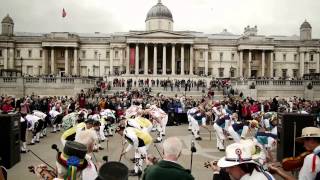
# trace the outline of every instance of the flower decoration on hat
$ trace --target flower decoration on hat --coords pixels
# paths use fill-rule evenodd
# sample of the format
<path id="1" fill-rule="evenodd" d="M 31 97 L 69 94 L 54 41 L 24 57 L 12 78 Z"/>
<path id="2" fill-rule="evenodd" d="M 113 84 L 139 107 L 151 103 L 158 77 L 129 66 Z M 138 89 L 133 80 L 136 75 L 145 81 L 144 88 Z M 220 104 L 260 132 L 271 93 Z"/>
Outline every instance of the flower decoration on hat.
<path id="1" fill-rule="evenodd" d="M 239 162 L 242 162 L 243 160 L 241 156 L 242 152 L 240 148 L 236 148 L 238 149 L 235 149 L 235 153 L 238 157 L 239 158 Z"/>

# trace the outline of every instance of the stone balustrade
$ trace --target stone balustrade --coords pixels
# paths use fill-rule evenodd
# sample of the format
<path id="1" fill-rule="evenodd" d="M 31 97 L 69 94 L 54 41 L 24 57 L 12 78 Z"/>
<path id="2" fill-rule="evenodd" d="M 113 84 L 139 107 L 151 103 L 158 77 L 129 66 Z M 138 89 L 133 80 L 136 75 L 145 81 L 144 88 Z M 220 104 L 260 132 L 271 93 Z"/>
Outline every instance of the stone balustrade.
<path id="1" fill-rule="evenodd" d="M 250 84 L 253 83 L 257 85 L 255 86 L 306 86 L 310 83 L 314 86 L 320 86 L 320 81 L 318 80 L 317 82 L 316 80 L 312 81 L 296 80 L 252 80 Z"/>
<path id="2" fill-rule="evenodd" d="M 81 88 L 82 89 L 94 88 L 96 81 L 92 79 L 85 78 L 63 77 L 0 77 L 0 93 L 3 94 L 11 95 L 19 97 L 22 96 L 34 93 L 38 95 L 61 95 L 72 96 L 80 92 Z"/>

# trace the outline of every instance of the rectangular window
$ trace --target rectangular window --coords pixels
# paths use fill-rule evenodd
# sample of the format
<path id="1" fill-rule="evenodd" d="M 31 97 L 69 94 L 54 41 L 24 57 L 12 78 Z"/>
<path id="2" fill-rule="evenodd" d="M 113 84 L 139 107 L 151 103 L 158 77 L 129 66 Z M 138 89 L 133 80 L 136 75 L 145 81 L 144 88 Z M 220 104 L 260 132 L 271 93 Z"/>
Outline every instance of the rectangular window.
<path id="1" fill-rule="evenodd" d="M 230 77 L 235 77 L 235 70 L 236 69 L 232 68 L 230 70 Z"/>
<path id="2" fill-rule="evenodd" d="M 82 58 L 86 58 L 86 51 L 82 51 Z"/>
<path id="3" fill-rule="evenodd" d="M 310 56 L 310 61 L 313 61 L 314 59 L 314 55 L 312 53 Z"/>
<path id="4" fill-rule="evenodd" d="M 98 59 L 98 52 L 96 50 L 94 53 L 94 59 Z"/>
<path id="5" fill-rule="evenodd" d="M 118 58 L 118 51 L 115 51 L 115 58 Z"/>
<path id="6" fill-rule="evenodd" d="M 204 52 L 200 51 L 200 59 L 203 59 L 203 53 Z"/>
<path id="7" fill-rule="evenodd" d="M 2 49 L 0 49 L 0 57 L 2 57 Z"/>
<path id="8" fill-rule="evenodd" d="M 282 69 L 282 78 L 287 78 L 287 69 Z"/>
<path id="9" fill-rule="evenodd" d="M 276 69 L 273 69 L 273 77 L 276 77 Z"/>
<path id="10" fill-rule="evenodd" d="M 219 77 L 224 77 L 224 68 L 219 68 Z"/>
<path id="11" fill-rule="evenodd" d="M 283 61 L 286 61 L 286 54 L 283 54 Z"/>
<path id="12" fill-rule="evenodd" d="M 235 53 L 232 53 L 231 56 L 231 57 L 232 62 L 235 58 Z"/>
<path id="13" fill-rule="evenodd" d="M 294 61 L 297 61 L 297 54 L 294 54 Z"/>
<path id="14" fill-rule="evenodd" d="M 208 60 L 211 60 L 212 58 L 211 52 L 208 52 Z"/>
<path id="15" fill-rule="evenodd" d="M 20 50 L 16 50 L 16 57 L 18 57 L 19 59 L 20 55 Z"/>
<path id="16" fill-rule="evenodd" d="M 31 58 L 32 56 L 32 50 L 28 50 L 28 57 Z"/>
<path id="17" fill-rule="evenodd" d="M 43 52 L 44 51 L 40 50 L 39 55 L 41 58 L 43 56 Z"/>
<path id="18" fill-rule="evenodd" d="M 298 77 L 298 69 L 293 69 L 293 77 Z"/>
<path id="19" fill-rule="evenodd" d="M 109 59 L 110 57 L 110 52 L 108 50 L 106 53 L 106 58 Z"/>
<path id="20" fill-rule="evenodd" d="M 254 53 L 252 53 L 252 59 L 253 61 L 256 60 L 256 54 Z"/>
<path id="21" fill-rule="evenodd" d="M 65 51 L 61 51 L 60 56 L 62 58 L 64 58 L 65 54 Z"/>
<path id="22" fill-rule="evenodd" d="M 316 71 L 316 69 L 309 69 L 309 73 L 312 74 L 314 74 Z"/>
<path id="23" fill-rule="evenodd" d="M 274 52 L 273 57 L 273 61 L 276 61 L 276 56 Z"/>
<path id="24" fill-rule="evenodd" d="M 220 52 L 220 61 L 223 61 L 223 52 Z"/>

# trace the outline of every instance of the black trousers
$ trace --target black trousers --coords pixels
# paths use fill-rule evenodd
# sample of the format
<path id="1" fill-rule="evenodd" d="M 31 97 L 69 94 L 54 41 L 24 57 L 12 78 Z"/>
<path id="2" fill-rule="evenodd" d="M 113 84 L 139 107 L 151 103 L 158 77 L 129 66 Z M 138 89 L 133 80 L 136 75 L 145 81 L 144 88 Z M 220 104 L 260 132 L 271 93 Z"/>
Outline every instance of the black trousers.
<path id="1" fill-rule="evenodd" d="M 20 139 L 22 142 L 26 142 L 26 135 L 27 125 L 27 121 L 23 121 L 25 122 L 21 122 L 21 126 L 20 130 L 21 136 L 20 134 Z"/>
<path id="2" fill-rule="evenodd" d="M 43 120 L 39 120 L 35 123 L 33 133 L 34 136 L 39 132 L 42 130 L 44 123 L 44 121 Z"/>

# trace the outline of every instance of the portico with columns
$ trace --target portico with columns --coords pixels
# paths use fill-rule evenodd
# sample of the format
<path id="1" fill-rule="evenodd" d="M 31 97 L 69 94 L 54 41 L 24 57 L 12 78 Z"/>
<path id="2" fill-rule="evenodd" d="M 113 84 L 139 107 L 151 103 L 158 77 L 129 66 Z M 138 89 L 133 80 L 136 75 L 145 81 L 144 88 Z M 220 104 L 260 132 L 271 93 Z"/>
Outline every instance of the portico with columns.
<path id="1" fill-rule="evenodd" d="M 272 46 L 260 46 L 244 45 L 240 45 L 238 46 L 239 56 L 239 65 L 238 63 L 239 71 L 239 77 L 252 78 L 263 77 L 268 78 L 273 77 L 273 67 L 274 61 L 273 63 L 274 54 L 273 56 L 274 51 L 274 47 Z"/>
<path id="2" fill-rule="evenodd" d="M 269 78 L 286 76 L 291 77 L 301 77 L 305 74 L 312 73 L 320 73 L 320 61 L 319 54 L 320 50 L 318 40 L 311 37 L 312 27 L 306 20 L 300 27 L 300 36 L 272 36 L 258 35 L 257 26 L 252 27 L 248 26 L 244 28 L 244 33 L 240 35 L 233 34 L 225 29 L 221 32 L 208 34 L 195 31 L 175 31 L 172 12 L 159 0 L 148 12 L 145 20 L 146 30 L 114 33 L 108 34 L 98 32 L 92 33 L 81 33 L 55 32 L 42 34 L 38 33 L 24 33 L 14 32 L 13 25 L 13 19 L 8 15 L 2 20 L 2 30 L 0 38 L 0 69 L 21 69 L 25 74 L 36 75 L 65 75 L 105 77 L 111 76 L 118 77 L 164 77 L 168 78 L 173 77 L 183 78 L 208 76 L 214 78 L 265 77 Z"/>
<path id="3" fill-rule="evenodd" d="M 79 48 L 77 43 L 73 43 L 67 44 L 61 43 L 43 42 L 42 45 L 42 55 L 41 64 L 42 70 L 41 74 L 45 75 L 50 74 L 57 74 L 62 73 L 67 76 L 73 75 L 75 76 L 79 76 L 79 59 L 78 50 Z"/>
<path id="4" fill-rule="evenodd" d="M 139 41 L 136 39 L 128 39 L 127 44 L 127 51 L 128 55 L 126 59 L 126 69 L 129 70 L 127 74 L 142 75 L 190 75 L 194 73 L 192 71 L 194 63 L 193 52 L 193 40 L 191 39 L 186 40 L 179 43 L 178 44 L 179 40 L 173 39 L 170 41 L 144 39 L 139 39 Z M 130 64 L 130 56 L 132 59 L 132 52 L 134 52 L 134 64 Z"/>

